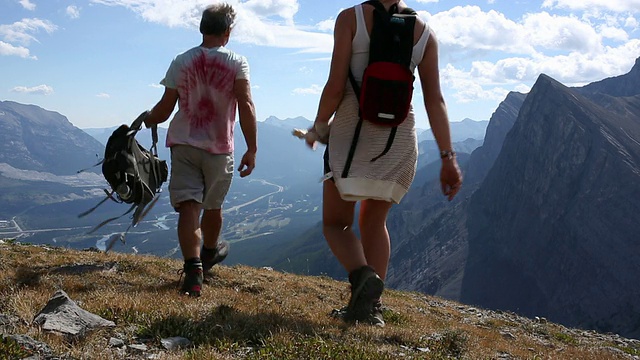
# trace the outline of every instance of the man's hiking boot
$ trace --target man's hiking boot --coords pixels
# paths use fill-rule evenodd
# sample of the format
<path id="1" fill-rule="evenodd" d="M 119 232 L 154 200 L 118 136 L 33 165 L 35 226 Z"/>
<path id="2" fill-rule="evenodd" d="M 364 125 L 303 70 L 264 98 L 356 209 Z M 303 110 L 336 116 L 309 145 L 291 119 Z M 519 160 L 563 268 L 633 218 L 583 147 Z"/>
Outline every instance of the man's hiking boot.
<path id="1" fill-rule="evenodd" d="M 349 280 L 351 284 L 351 296 L 345 316 L 345 320 L 351 322 L 363 322 L 372 323 L 372 315 L 374 312 L 374 305 L 379 304 L 382 293 L 384 289 L 384 283 L 371 267 L 367 266 L 363 266 L 349 274 Z M 378 312 L 381 320 L 381 307 Z"/>
<path id="2" fill-rule="evenodd" d="M 181 290 L 182 293 L 193 297 L 200 297 L 203 283 L 203 265 L 200 259 L 191 259 L 186 261 L 183 268 L 181 272 L 181 280 L 184 275 L 184 282 L 182 283 Z"/>
<path id="3" fill-rule="evenodd" d="M 201 255 L 203 271 L 206 272 L 210 270 L 213 266 L 223 261 L 227 257 L 229 250 L 229 243 L 224 240 L 218 240 L 217 244 L 215 249 L 209 249 L 203 246 L 201 250 Z"/>

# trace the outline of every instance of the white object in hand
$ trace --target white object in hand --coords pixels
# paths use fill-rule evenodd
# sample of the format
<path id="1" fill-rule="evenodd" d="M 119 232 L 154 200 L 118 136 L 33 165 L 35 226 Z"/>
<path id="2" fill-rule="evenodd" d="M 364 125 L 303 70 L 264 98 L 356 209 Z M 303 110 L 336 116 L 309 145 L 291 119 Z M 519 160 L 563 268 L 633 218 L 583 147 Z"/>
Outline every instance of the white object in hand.
<path id="1" fill-rule="evenodd" d="M 304 139 L 308 133 L 308 130 L 304 129 L 294 129 L 292 132 L 293 135 L 301 139 Z"/>
<path id="2" fill-rule="evenodd" d="M 304 139 L 309 141 L 312 142 L 320 141 L 321 140 L 319 136 L 315 131 L 311 131 L 303 129 L 294 129 L 292 132 L 293 135 L 301 139 Z"/>

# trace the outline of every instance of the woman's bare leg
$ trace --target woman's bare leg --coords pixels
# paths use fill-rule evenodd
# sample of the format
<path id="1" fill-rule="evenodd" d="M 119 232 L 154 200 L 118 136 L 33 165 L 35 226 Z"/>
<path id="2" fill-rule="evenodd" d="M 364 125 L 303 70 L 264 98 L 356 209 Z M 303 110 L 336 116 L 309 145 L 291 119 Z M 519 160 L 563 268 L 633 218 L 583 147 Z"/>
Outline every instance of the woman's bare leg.
<path id="1" fill-rule="evenodd" d="M 367 264 L 365 256 L 361 242 L 355 235 L 352 228 L 354 217 L 355 202 L 343 201 L 333 181 L 328 180 L 324 182 L 323 193 L 323 232 L 329 246 L 336 257 L 346 270 L 349 273 Z"/>
<path id="2" fill-rule="evenodd" d="M 386 276 L 390 254 L 390 239 L 386 224 L 387 215 L 393 203 L 377 200 L 363 200 L 361 204 L 359 218 L 359 225 L 363 250 L 367 264 L 373 268 L 381 279 L 385 280 Z"/>

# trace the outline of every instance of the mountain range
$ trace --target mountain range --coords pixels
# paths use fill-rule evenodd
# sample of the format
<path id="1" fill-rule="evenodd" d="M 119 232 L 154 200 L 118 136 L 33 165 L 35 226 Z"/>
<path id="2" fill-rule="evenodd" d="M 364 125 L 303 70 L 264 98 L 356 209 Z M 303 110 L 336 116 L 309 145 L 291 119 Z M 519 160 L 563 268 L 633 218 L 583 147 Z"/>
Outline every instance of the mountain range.
<path id="1" fill-rule="evenodd" d="M 640 296 L 637 280 L 640 276 L 640 264 L 634 255 L 639 253 L 640 212 L 640 70 L 640 58 L 629 73 L 571 89 L 542 73 L 529 94 L 511 92 L 494 112 L 487 127 L 483 144 L 470 154 L 458 157 L 465 178 L 462 190 L 450 204 L 442 197 L 438 178 L 439 164 L 431 163 L 420 169 L 411 189 L 401 204 L 392 208 L 387 222 L 392 241 L 392 255 L 386 284 L 391 288 L 418 291 L 487 308 L 511 311 L 531 317 L 544 317 L 572 326 L 613 332 L 640 338 Z M 283 253 L 296 250 L 297 261 L 275 263 L 288 271 L 344 277 L 345 272 L 322 243 L 321 227 L 317 226 Z"/>
<path id="2" fill-rule="evenodd" d="M 640 58 L 629 73 L 576 88 L 568 87 L 542 73 L 529 93 L 509 93 L 487 122 L 485 138 L 469 146 L 469 153 L 459 151 L 459 161 L 465 177 L 464 187 L 453 202 L 448 202 L 441 196 L 438 179 L 439 163 L 428 159 L 434 144 L 420 143 L 422 159 L 414 184 L 401 204 L 392 208 L 387 225 L 392 236 L 392 256 L 386 284 L 390 288 L 418 291 L 482 307 L 547 318 L 566 325 L 617 333 L 630 337 L 640 338 L 640 290 L 637 285 L 640 269 L 634 254 L 639 254 L 640 148 Z M 243 226 L 227 229 L 226 236 L 236 235 L 243 239 L 232 244 L 235 259 L 230 256 L 229 262 L 265 266 L 306 274 L 323 274 L 343 279 L 346 275 L 331 253 L 322 236 L 319 211 L 321 151 L 312 152 L 290 134 L 291 128 L 310 123 L 301 117 L 284 121 L 272 118 L 259 124 L 259 150 L 264 158 L 255 176 L 281 188 L 280 192 L 258 191 L 257 183 L 237 182 L 243 187 L 230 200 L 244 207 L 229 221 Z M 269 227 L 250 236 L 242 235 L 246 228 L 259 229 L 267 223 Z M 254 207 L 246 205 L 242 198 L 261 198 Z M 242 140 L 236 140 L 239 154 L 243 151 Z M 147 244 L 142 237 L 136 247 Z M 20 168 L 14 159 L 9 166 Z"/>
<path id="3" fill-rule="evenodd" d="M 109 187 L 101 174 L 100 166 L 92 167 L 102 155 L 107 140 L 116 127 L 85 129 L 77 129 L 62 115 L 30 105 L 25 105 L 7 101 L 0 103 L 0 110 L 9 121 L 3 122 L 3 143 L 34 144 L 39 146 L 8 146 L 1 149 L 0 156 L 6 162 L 0 162 L 0 237 L 21 236 L 33 243 L 53 243 L 74 248 L 105 247 L 105 240 L 113 234 L 124 230 L 130 221 L 129 217 L 123 217 L 92 235 L 86 234 L 91 228 L 106 219 L 121 215 L 125 210 L 121 205 L 109 201 L 88 216 L 81 218 L 76 216 L 91 208 L 104 197 L 104 189 Z M 320 221 L 322 160 L 323 147 L 311 152 L 302 141 L 291 134 L 293 128 L 307 128 L 313 123 L 302 117 L 282 120 L 274 117 L 258 122 L 259 142 L 257 166 L 252 176 L 245 179 L 235 178 L 225 202 L 225 224 L 221 236 L 238 246 L 248 240 L 255 240 L 255 247 L 273 243 L 291 243 Z M 180 256 L 175 232 L 177 215 L 169 203 L 165 185 L 165 192 L 143 222 L 127 234 L 127 242 L 115 250 L 123 252 L 150 253 L 161 256 Z M 246 252 L 234 251 L 227 261 L 260 266 L 265 262 L 264 254 L 252 250 Z M 170 152 L 164 145 L 167 129 L 161 126 L 159 130 L 159 158 L 170 160 Z M 236 156 L 241 156 L 247 147 L 238 126 L 235 133 Z M 135 137 L 146 149 L 151 146 L 151 131 L 143 128 Z M 478 131 L 474 136 L 480 139 L 484 131 Z M 472 147 L 482 140 L 473 139 Z M 88 169 L 80 174 L 75 173 L 81 169 Z M 130 120 L 123 119 L 122 123 L 129 124 Z M 57 164 L 65 164 L 63 170 Z M 38 151 L 46 147 L 46 152 Z"/>
<path id="4" fill-rule="evenodd" d="M 637 280 L 640 275 L 640 265 L 632 254 L 639 253 L 640 210 L 640 59 L 628 74 L 608 79 L 580 88 L 569 88 L 542 74 L 528 95 L 511 93 L 492 116 L 483 145 L 472 153 L 465 169 L 465 185 L 457 200 L 447 205 L 433 198 L 438 196 L 437 183 L 425 184 L 415 201 L 407 201 L 391 220 L 391 233 L 400 233 L 401 242 L 395 244 L 388 284 L 394 287 L 421 291 L 489 308 L 512 311 L 529 316 L 543 316 L 565 324 L 640 337 L 640 295 Z M 423 225 L 416 225 L 415 219 L 423 219 Z M 426 213 L 424 204 L 433 204 Z"/>

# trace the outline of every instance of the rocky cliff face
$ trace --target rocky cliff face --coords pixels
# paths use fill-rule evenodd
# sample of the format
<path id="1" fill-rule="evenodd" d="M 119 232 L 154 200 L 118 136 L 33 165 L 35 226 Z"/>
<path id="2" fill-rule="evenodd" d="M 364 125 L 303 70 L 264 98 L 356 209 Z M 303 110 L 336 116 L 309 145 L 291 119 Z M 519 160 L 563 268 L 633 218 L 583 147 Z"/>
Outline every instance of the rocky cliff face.
<path id="1" fill-rule="evenodd" d="M 469 252 L 462 282 L 461 301 L 491 308 L 510 310 L 530 316 L 544 316 L 566 324 L 615 332 L 635 337 L 640 336 L 640 293 L 637 283 L 640 273 L 640 264 L 634 255 L 640 252 L 638 212 L 640 208 L 640 96 L 615 97 L 611 94 L 597 93 L 598 103 L 542 74 L 523 105 L 516 123 L 508 135 L 498 158 L 482 184 L 470 199 L 467 220 Z M 608 86 L 601 89 L 615 89 L 614 96 L 630 77 L 624 77 L 625 82 L 619 86 Z"/>
<path id="2" fill-rule="evenodd" d="M 640 275 L 640 265 L 631 254 L 640 253 L 638 215 L 640 207 L 640 60 L 629 73 L 578 88 L 568 88 L 543 74 L 529 95 L 511 93 L 493 114 L 483 146 L 473 152 L 463 168 L 465 183 L 457 199 L 449 205 L 441 199 L 437 177 L 425 182 L 418 177 L 405 203 L 394 208 L 388 222 L 393 241 L 391 267 L 387 283 L 392 287 L 415 290 L 490 308 L 510 310 L 529 316 L 544 316 L 570 325 L 640 337 L 640 296 L 636 283 Z"/>
<path id="3" fill-rule="evenodd" d="M 512 129 L 526 95 L 512 91 L 504 100 L 491 117 L 483 144 L 468 156 L 459 155 L 458 160 L 464 175 L 464 185 L 456 199 L 451 203 L 447 202 L 442 195 L 439 180 L 440 163 L 437 162 L 419 170 L 411 189 L 401 204 L 392 210 L 388 223 L 389 231 L 393 236 L 392 257 L 387 283 L 394 288 L 417 290 L 451 299 L 459 299 L 468 250 L 466 224 L 468 199 L 478 187 L 493 165 L 501 150 L 507 133 Z"/>
<path id="4" fill-rule="evenodd" d="M 78 170 L 95 164 L 98 158 L 102 158 L 104 151 L 103 145 L 81 130 L 75 127 L 63 116 L 58 113 L 45 110 L 33 105 L 24 105 L 9 101 L 1 101 L 0 106 L 0 163 L 6 163 L 18 169 L 48 172 L 57 175 L 65 175 L 74 174 Z"/>
<path id="5" fill-rule="evenodd" d="M 483 181 L 487 173 L 492 167 L 502 148 L 503 143 L 506 136 L 513 126 L 517 118 L 521 107 L 527 95 L 511 91 L 493 114 L 489 123 L 484 141 L 483 146 L 473 152 L 467 168 L 464 173 L 465 179 L 465 187 L 476 185 Z"/>

